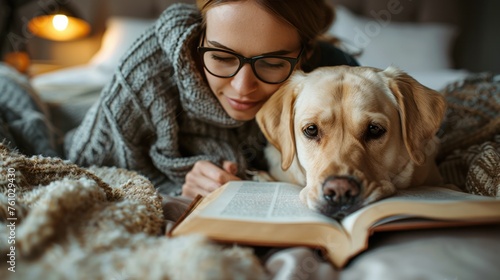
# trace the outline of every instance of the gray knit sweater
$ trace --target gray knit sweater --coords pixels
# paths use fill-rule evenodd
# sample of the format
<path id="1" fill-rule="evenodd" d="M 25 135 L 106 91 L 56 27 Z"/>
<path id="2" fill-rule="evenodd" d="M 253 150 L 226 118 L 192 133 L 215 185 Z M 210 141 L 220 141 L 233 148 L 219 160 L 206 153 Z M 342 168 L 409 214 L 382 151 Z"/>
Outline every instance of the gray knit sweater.
<path id="1" fill-rule="evenodd" d="M 242 122 L 232 119 L 224 110 L 209 88 L 196 62 L 198 58 L 195 50 L 199 42 L 201 29 L 201 15 L 194 5 L 174 4 L 160 16 L 155 25 L 143 34 L 124 56 L 110 83 L 102 91 L 99 101 L 89 111 L 81 124 L 74 133 L 69 133 L 65 140 L 65 150 L 67 158 L 81 165 L 116 166 L 137 171 L 149 178 L 161 192 L 168 194 L 178 192 L 185 180 L 185 176 L 198 160 L 208 160 L 220 166 L 223 160 L 235 161 L 238 165 L 238 176 L 245 178 L 245 169 L 264 169 L 266 166 L 263 155 L 265 140 L 255 121 Z M 310 71 L 317 67 L 335 65 L 358 65 L 357 61 L 349 55 L 329 44 L 320 42 L 316 47 L 311 58 L 301 67 L 306 71 Z"/>
<path id="2" fill-rule="evenodd" d="M 150 179 L 161 192 L 169 194 L 179 191 L 187 174 L 198 160 L 208 160 L 219 165 L 225 160 L 235 161 L 239 167 L 238 176 L 244 176 L 244 171 L 254 159 L 262 158 L 263 138 L 255 121 L 239 122 L 229 117 L 211 91 L 196 65 L 195 49 L 199 39 L 201 23 L 201 17 L 194 5 L 176 4 L 167 9 L 150 29 L 141 36 L 124 56 L 110 83 L 103 89 L 99 101 L 89 110 L 80 126 L 66 137 L 65 150 L 67 158 L 80 165 L 116 166 L 138 171 Z"/>

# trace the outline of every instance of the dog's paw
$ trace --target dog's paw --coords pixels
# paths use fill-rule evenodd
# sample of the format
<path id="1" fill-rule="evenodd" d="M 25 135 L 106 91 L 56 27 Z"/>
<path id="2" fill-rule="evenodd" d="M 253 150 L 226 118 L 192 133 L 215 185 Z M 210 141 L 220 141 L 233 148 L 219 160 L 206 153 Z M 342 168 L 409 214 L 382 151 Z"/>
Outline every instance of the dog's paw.
<path id="1" fill-rule="evenodd" d="M 246 170 L 246 172 L 248 176 L 252 181 L 263 182 L 271 182 L 276 181 L 269 173 L 265 171 L 255 170 Z"/>

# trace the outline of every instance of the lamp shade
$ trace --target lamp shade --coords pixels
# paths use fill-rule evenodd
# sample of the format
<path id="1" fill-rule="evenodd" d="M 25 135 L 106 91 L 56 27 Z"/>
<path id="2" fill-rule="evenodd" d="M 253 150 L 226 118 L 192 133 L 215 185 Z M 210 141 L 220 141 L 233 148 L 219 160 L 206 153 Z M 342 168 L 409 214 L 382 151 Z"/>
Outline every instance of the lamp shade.
<path id="1" fill-rule="evenodd" d="M 60 6 L 58 10 L 52 13 L 38 16 L 31 19 L 28 23 L 28 28 L 30 32 L 39 37 L 57 41 L 65 41 L 72 40 L 84 37 L 90 33 L 90 25 L 84 20 L 78 17 L 72 10 L 65 6 Z"/>

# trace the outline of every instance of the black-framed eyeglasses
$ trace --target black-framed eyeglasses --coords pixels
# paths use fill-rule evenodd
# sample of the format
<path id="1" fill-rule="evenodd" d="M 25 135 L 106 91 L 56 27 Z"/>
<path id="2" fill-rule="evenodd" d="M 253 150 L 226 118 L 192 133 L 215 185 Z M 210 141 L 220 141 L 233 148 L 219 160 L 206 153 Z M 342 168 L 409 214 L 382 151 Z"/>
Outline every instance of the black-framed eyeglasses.
<path id="1" fill-rule="evenodd" d="M 202 59 L 203 67 L 211 74 L 217 77 L 224 78 L 230 78 L 236 75 L 243 66 L 246 63 L 250 64 L 254 74 L 260 80 L 269 84 L 278 84 L 284 82 L 290 76 L 300 57 L 303 51 L 303 46 L 301 49 L 297 57 L 295 58 L 273 55 L 261 55 L 248 58 L 231 51 L 216 48 L 204 47 L 202 45 L 197 48 Z M 202 43 L 203 45 L 204 38 L 202 38 Z"/>

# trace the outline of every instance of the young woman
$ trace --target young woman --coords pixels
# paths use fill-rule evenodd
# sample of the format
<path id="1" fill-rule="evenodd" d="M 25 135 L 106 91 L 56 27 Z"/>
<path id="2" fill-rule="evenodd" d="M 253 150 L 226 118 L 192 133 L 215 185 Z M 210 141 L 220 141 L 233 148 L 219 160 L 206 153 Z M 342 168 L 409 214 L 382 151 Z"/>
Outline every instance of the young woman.
<path id="1" fill-rule="evenodd" d="M 281 1 L 263 0 L 197 0 L 197 6 L 182 4 L 173 5 L 161 15 L 154 26 L 142 35 L 124 57 L 112 80 L 103 91 L 99 101 L 90 109 L 80 127 L 66 138 L 66 157 L 80 165 L 103 165 L 120 167 L 138 171 L 150 179 L 162 194 L 181 193 L 186 196 L 205 195 L 228 181 L 244 178 L 246 169 L 265 169 L 262 153 L 265 141 L 254 119 L 256 112 L 297 67 L 307 71 L 326 65 L 358 65 L 353 58 L 327 43 L 317 40 L 328 28 L 334 17 L 332 9 L 321 0 L 285 0 Z"/>

